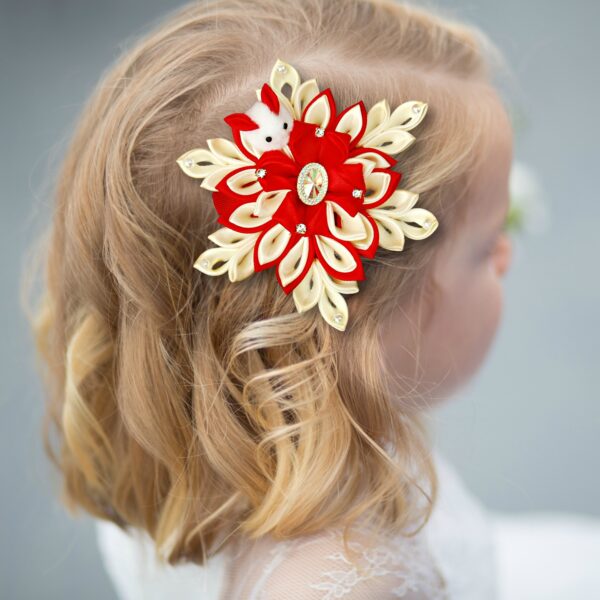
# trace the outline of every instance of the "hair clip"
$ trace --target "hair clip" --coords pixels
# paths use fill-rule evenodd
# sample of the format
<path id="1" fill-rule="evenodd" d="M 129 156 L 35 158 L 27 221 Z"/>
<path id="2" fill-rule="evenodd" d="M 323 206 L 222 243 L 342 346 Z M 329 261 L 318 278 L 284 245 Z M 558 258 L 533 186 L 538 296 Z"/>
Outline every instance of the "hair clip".
<path id="1" fill-rule="evenodd" d="M 416 138 L 409 132 L 421 122 L 427 111 L 427 103 L 407 101 L 391 112 L 387 100 L 381 100 L 367 112 L 361 100 L 338 114 L 330 88 L 320 91 L 315 78 L 302 82 L 298 72 L 290 65 L 277 59 L 270 76 L 270 82 L 257 91 L 257 101 L 244 113 L 229 114 L 224 120 L 231 128 L 233 141 L 221 138 L 207 140 L 208 148 L 191 149 L 176 160 L 187 176 L 203 180 L 200 186 L 213 192 L 213 202 L 222 228 L 207 236 L 217 247 L 206 249 L 193 266 L 206 275 L 217 276 L 227 272 L 231 282 L 243 280 L 256 272 L 275 266 L 278 283 L 286 294 L 292 293 L 297 312 L 304 312 L 317 305 L 327 323 L 343 332 L 348 322 L 348 308 L 343 295 L 359 292 L 357 282 L 365 278 L 361 257 L 373 258 L 378 246 L 395 251 L 402 251 L 406 237 L 415 240 L 427 239 L 439 224 L 432 212 L 416 207 L 418 193 L 396 188 L 402 175 L 391 168 L 398 162 L 391 157 L 410 147 Z M 281 91 L 287 85 L 290 90 L 289 98 Z"/>

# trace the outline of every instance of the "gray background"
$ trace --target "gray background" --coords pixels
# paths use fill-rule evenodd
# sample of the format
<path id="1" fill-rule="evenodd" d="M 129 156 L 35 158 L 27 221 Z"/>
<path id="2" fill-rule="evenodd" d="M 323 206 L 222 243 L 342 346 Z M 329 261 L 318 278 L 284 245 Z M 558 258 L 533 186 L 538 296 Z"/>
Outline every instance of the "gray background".
<path id="1" fill-rule="evenodd" d="M 600 205 L 598 197 L 598 72 L 600 3 L 582 0 L 573 2 L 504 0 L 500 9 L 497 0 L 455 3 L 448 0 L 436 4 L 484 28 L 503 51 L 519 83 L 510 90 L 515 111 L 522 115 L 515 155 L 539 173 L 552 221 L 545 234 L 520 239 L 508 281 L 503 325 L 484 368 L 464 393 L 431 416 L 439 445 L 456 464 L 473 491 L 491 508 L 502 510 L 568 510 L 600 515 L 599 452 L 600 409 L 597 384 L 600 286 L 598 280 Z M 48 189 L 74 120 L 102 71 L 111 63 L 130 39 L 180 3 L 166 0 L 43 1 L 0 2 L 0 259 L 2 278 L 0 298 L 0 460 L 2 491 L 0 498 L 0 598 L 113 598 L 113 592 L 100 566 L 89 519 L 70 520 L 55 498 L 56 485 L 40 445 L 41 392 L 34 374 L 29 332 L 19 307 L 18 288 L 24 253 L 43 225 L 49 205 Z"/>

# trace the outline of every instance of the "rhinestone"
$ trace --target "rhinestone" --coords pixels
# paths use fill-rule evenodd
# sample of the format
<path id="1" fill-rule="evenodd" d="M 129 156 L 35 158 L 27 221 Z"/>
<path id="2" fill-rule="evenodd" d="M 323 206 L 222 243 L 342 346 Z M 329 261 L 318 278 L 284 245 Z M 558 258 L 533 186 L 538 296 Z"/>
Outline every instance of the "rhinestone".
<path id="1" fill-rule="evenodd" d="M 339 324 L 340 323 L 343 321 L 343 315 L 340 313 L 336 313 L 333 318 L 335 322 Z"/>
<path id="2" fill-rule="evenodd" d="M 352 196 L 355 198 L 360 198 L 362 195 L 362 191 L 359 189 L 354 189 L 352 192 Z"/>
<path id="3" fill-rule="evenodd" d="M 202 259 L 200 263 L 200 266 L 203 268 L 207 268 L 209 267 L 209 263 L 208 259 Z"/>
<path id="4" fill-rule="evenodd" d="M 421 106 L 417 104 L 414 104 L 412 108 L 412 112 L 416 115 L 418 115 L 419 114 L 421 110 Z"/>
<path id="5" fill-rule="evenodd" d="M 426 222 L 423 222 L 421 226 L 422 226 L 423 229 L 428 229 L 430 227 L 430 223 L 428 221 L 424 221 Z"/>
<path id="6" fill-rule="evenodd" d="M 265 177 L 266 173 L 266 170 L 263 168 L 258 168 L 255 173 L 258 178 L 262 178 Z"/>
<path id="7" fill-rule="evenodd" d="M 327 192 L 328 186 L 328 175 L 324 167 L 320 163 L 313 162 L 305 165 L 299 173 L 297 181 L 297 193 L 302 202 L 309 205 L 315 205 L 322 201 Z"/>
<path id="8" fill-rule="evenodd" d="M 316 137 L 323 137 L 325 133 L 325 131 L 323 128 L 319 127 L 317 129 L 316 127 L 315 133 Z"/>
<path id="9" fill-rule="evenodd" d="M 277 67 L 277 71 L 281 73 L 285 73 L 287 70 L 286 66 L 282 64 L 281 64 Z"/>
<path id="10" fill-rule="evenodd" d="M 184 165 L 188 168 L 192 168 L 194 165 L 195 164 L 193 160 L 191 159 L 186 159 L 184 163 Z"/>
<path id="11" fill-rule="evenodd" d="M 306 226 L 304 223 L 300 223 L 296 225 L 296 232 L 301 234 L 305 234 L 307 230 Z"/>

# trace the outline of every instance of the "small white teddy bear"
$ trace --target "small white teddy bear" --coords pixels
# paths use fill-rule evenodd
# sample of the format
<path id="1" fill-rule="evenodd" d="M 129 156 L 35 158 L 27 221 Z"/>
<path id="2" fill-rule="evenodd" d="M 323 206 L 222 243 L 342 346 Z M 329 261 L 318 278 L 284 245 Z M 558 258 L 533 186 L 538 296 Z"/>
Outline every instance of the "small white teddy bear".
<path id="1" fill-rule="evenodd" d="M 268 150 L 279 150 L 285 147 L 288 143 L 293 126 L 293 119 L 286 108 L 282 105 L 275 93 L 268 84 L 264 84 L 261 90 L 261 100 L 256 102 L 246 113 L 235 113 L 225 118 L 226 122 L 235 130 L 244 134 L 244 140 L 248 141 L 259 155 Z"/>

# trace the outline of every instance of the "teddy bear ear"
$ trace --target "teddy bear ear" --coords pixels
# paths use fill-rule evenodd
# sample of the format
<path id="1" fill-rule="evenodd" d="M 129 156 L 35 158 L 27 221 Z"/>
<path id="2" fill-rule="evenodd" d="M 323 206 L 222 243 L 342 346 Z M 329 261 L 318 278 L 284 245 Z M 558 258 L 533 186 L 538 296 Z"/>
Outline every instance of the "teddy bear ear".
<path id="1" fill-rule="evenodd" d="M 237 131 L 249 131 L 254 130 L 259 128 L 259 124 L 258 124 L 250 117 L 244 113 L 233 113 L 224 117 L 224 121 L 230 126 L 232 130 Z"/>
<path id="2" fill-rule="evenodd" d="M 266 104 L 270 111 L 277 115 L 279 114 L 280 106 L 279 100 L 276 93 L 272 89 L 269 85 L 265 83 L 261 90 L 261 101 Z"/>

